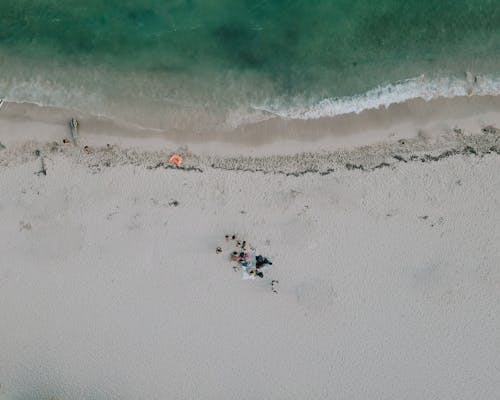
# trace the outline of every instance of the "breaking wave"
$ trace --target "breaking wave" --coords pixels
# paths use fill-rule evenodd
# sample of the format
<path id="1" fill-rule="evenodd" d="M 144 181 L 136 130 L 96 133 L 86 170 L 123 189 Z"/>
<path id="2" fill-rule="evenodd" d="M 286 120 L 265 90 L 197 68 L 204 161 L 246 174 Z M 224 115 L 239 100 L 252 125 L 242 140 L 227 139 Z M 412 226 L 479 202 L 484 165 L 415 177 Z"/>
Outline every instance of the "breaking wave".
<path id="1" fill-rule="evenodd" d="M 193 105 L 182 105 L 165 98 L 153 101 L 145 96 L 131 94 L 140 86 L 139 82 L 132 87 L 122 86 L 123 91 L 110 93 L 103 89 L 66 81 L 62 83 L 52 80 L 38 78 L 4 81 L 0 80 L 0 98 L 10 102 L 36 104 L 43 107 L 54 107 L 82 112 L 99 117 L 106 117 L 139 128 L 159 130 L 196 131 L 201 132 L 219 130 L 230 131 L 244 125 L 261 122 L 274 117 L 288 119 L 309 120 L 361 112 L 366 110 L 386 108 L 393 104 L 402 103 L 414 99 L 430 100 L 440 98 L 449 98 L 469 96 L 491 96 L 500 95 L 500 80 L 486 75 L 476 76 L 469 74 L 464 78 L 442 78 L 430 79 L 423 75 L 418 77 L 394 83 L 382 85 L 357 95 L 334 98 L 326 98 L 314 101 L 295 98 L 291 101 L 281 98 L 276 98 L 259 103 L 242 104 L 240 100 L 211 110 L 199 108 Z"/>
<path id="2" fill-rule="evenodd" d="M 473 76 L 468 73 L 465 79 L 452 78 L 427 79 L 424 75 L 410 79 L 377 87 L 362 94 L 347 97 L 322 99 L 310 105 L 303 105 L 288 107 L 281 107 L 276 103 L 270 103 L 254 106 L 258 110 L 265 111 L 284 118 L 307 120 L 353 113 L 360 113 L 364 110 L 386 108 L 392 104 L 403 103 L 410 100 L 419 98 L 428 101 L 434 99 L 460 97 L 473 95 L 482 96 L 491 96 L 500 95 L 500 79 L 484 76 Z"/>

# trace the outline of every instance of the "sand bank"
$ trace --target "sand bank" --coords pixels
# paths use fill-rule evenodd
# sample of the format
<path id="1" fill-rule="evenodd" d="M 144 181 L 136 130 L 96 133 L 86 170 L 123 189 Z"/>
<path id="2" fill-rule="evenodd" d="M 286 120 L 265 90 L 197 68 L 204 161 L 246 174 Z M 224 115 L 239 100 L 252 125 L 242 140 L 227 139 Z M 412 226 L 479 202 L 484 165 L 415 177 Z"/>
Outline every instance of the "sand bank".
<path id="1" fill-rule="evenodd" d="M 176 143 L 173 138 L 113 135 L 113 131 L 91 132 L 83 117 L 79 147 L 61 142 L 69 134 L 66 113 L 55 114 L 59 121 L 33 119 L 27 110 L 9 105 L 0 111 L 0 195 L 0 348 L 0 399 L 135 399 L 139 398 L 278 399 L 385 398 L 496 399 L 500 391 L 498 376 L 500 262 L 500 136 L 495 128 L 483 129 L 494 121 L 494 113 L 469 117 L 470 126 L 449 120 L 437 132 L 414 124 L 412 137 L 401 140 L 399 131 L 380 130 L 396 134 L 377 144 L 356 148 L 352 142 L 338 150 L 293 154 L 293 141 L 255 142 L 254 149 L 243 140 L 223 145 L 224 154 L 210 153 L 210 142 Z M 223 235 L 235 232 L 274 261 L 265 278 L 245 282 L 230 266 Z M 185 155 L 184 169 L 175 169 L 165 162 L 170 151 L 181 149 Z M 271 280 L 279 280 L 279 293 L 271 292 Z M 295 144 L 307 148 L 302 136 Z M 223 254 L 215 254 L 216 246 L 223 246 Z M 324 136 L 335 144 L 338 136 Z M 23 109 L 30 115 L 14 113 Z"/>

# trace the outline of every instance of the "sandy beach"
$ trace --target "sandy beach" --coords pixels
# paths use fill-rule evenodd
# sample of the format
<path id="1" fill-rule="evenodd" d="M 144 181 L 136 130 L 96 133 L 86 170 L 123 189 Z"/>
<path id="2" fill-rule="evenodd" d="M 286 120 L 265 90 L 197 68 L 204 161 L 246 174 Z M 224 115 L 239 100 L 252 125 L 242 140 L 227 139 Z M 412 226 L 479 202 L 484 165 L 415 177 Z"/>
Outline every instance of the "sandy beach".
<path id="1" fill-rule="evenodd" d="M 500 125 L 499 98 L 473 97 L 451 100 L 415 101 L 337 118 L 305 122 L 274 119 L 203 139 L 138 131 L 104 120 L 76 114 L 81 124 L 77 146 L 62 141 L 69 138 L 68 111 L 7 103 L 0 110 L 0 399 L 430 399 L 497 399 L 500 394 L 500 226 Z M 234 233 L 274 261 L 262 279 L 244 280 L 228 259 L 233 248 L 223 237 Z M 181 169 L 168 163 L 168 157 L 176 151 L 184 156 Z M 276 293 L 271 290 L 271 281 L 278 281 Z"/>

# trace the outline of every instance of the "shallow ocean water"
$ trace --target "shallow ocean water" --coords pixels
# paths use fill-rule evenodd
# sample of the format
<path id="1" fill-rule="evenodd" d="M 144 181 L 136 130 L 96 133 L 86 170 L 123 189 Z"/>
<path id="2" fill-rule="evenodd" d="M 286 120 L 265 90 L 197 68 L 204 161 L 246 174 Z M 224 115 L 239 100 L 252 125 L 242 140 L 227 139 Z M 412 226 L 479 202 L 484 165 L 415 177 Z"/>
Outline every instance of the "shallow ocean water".
<path id="1" fill-rule="evenodd" d="M 0 3 L 0 97 L 13 101 L 70 108 L 94 114 L 123 119 L 139 125 L 165 129 L 189 126 L 194 129 L 215 129 L 265 118 L 268 112 L 288 117 L 311 118 L 360 110 L 416 97 L 459 96 L 467 92 L 466 72 L 480 76 L 479 94 L 497 94 L 500 90 L 500 8 L 497 1 L 487 0 L 360 1 L 337 0 L 302 1 L 154 0 L 106 1 L 5 0 Z M 188 126 L 181 122 L 194 117 Z"/>

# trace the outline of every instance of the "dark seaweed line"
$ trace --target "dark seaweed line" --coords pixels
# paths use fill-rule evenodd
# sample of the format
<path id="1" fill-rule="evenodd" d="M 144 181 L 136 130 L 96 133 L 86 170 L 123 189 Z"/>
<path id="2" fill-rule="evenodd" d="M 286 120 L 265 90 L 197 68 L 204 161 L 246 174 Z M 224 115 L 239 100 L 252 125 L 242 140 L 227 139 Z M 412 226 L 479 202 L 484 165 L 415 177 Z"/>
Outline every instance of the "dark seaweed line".
<path id="1" fill-rule="evenodd" d="M 391 163 L 383 162 L 372 167 L 368 168 L 361 164 L 346 163 L 344 166 L 347 170 L 360 170 L 365 172 L 369 172 L 378 169 L 394 166 L 399 162 L 407 163 L 408 162 L 434 162 L 457 155 L 472 155 L 481 157 L 485 155 L 494 153 L 500 155 L 500 148 L 497 146 L 490 147 L 487 151 L 479 151 L 470 146 L 465 146 L 462 150 L 454 149 L 448 150 L 436 156 L 429 154 L 425 154 L 421 156 L 415 155 L 411 155 L 407 160 L 402 156 L 397 154 L 392 156 L 397 162 Z M 254 169 L 248 168 L 233 168 L 216 166 L 214 163 L 210 166 L 215 169 L 219 169 L 229 171 L 254 172 L 261 172 L 264 174 L 279 174 L 287 176 L 293 176 L 298 177 L 310 173 L 318 173 L 323 176 L 328 175 L 336 171 L 334 168 L 330 168 L 324 171 L 320 171 L 317 169 L 307 169 L 299 172 L 269 171 L 259 168 Z"/>
<path id="2" fill-rule="evenodd" d="M 348 170 L 360 170 L 364 172 L 375 171 L 373 170 L 394 166 L 399 162 L 407 163 L 410 162 L 434 162 L 457 155 L 472 155 L 482 157 L 485 155 L 494 153 L 500 156 L 500 148 L 498 145 L 490 147 L 485 151 L 480 151 L 468 145 L 460 149 L 451 149 L 435 156 L 430 154 L 416 155 L 411 155 L 407 158 L 397 154 L 391 156 L 397 161 L 392 163 L 382 162 L 372 167 L 367 167 L 361 164 L 345 163 L 344 168 Z M 329 168 L 323 171 L 316 168 L 311 168 L 295 172 L 286 172 L 282 170 L 274 171 L 261 168 L 223 167 L 211 163 L 211 168 L 220 170 L 231 171 L 249 172 L 253 173 L 260 172 L 264 174 L 268 174 L 290 176 L 298 177 L 308 174 L 318 174 L 322 176 L 329 175 L 337 170 L 333 168 Z M 204 172 L 202 168 L 191 166 L 184 166 L 178 167 L 161 161 L 154 165 L 145 167 L 148 169 L 157 169 L 159 168 L 177 170 L 188 172 L 194 171 L 200 173 Z M 90 167 L 99 167 L 102 165 L 109 167 L 111 163 L 107 162 L 93 165 Z"/>
<path id="3" fill-rule="evenodd" d="M 148 166 L 147 169 L 158 169 L 156 168 L 171 169 L 185 171 L 193 171 L 201 173 L 203 173 L 203 171 L 201 168 L 189 166 L 187 167 L 179 167 L 168 164 L 164 162 L 160 162 L 153 166 Z"/>
<path id="4" fill-rule="evenodd" d="M 297 177 L 307 174 L 312 173 L 318 173 L 322 175 L 327 175 L 335 170 L 331 168 L 325 171 L 320 171 L 317 169 L 307 169 L 302 171 L 296 172 L 286 172 L 281 170 L 275 171 L 271 171 L 260 168 L 253 169 L 249 168 L 241 168 L 237 167 L 233 168 L 217 166 L 214 163 L 210 166 L 214 169 L 229 171 L 248 172 L 260 172 L 265 175 L 269 174 L 276 175 L 292 176 Z"/>

